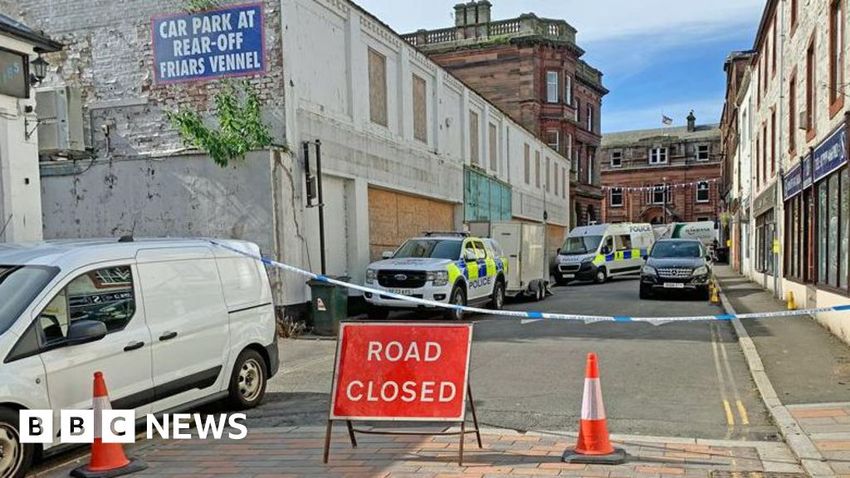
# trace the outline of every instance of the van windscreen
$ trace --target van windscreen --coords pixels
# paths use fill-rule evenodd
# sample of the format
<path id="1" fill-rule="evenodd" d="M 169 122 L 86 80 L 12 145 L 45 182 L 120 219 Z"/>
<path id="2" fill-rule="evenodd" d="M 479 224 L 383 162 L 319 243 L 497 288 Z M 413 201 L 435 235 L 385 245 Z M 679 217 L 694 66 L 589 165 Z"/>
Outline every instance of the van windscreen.
<path id="1" fill-rule="evenodd" d="M 567 238 L 561 251 L 561 254 L 568 255 L 574 255 L 591 253 L 596 251 L 602 239 L 602 236 L 574 236 Z"/>
<path id="2" fill-rule="evenodd" d="M 36 296 L 58 272 L 58 268 L 41 266 L 20 266 L 0 265 L 0 335 L 4 334 L 15 322 L 30 303 Z"/>

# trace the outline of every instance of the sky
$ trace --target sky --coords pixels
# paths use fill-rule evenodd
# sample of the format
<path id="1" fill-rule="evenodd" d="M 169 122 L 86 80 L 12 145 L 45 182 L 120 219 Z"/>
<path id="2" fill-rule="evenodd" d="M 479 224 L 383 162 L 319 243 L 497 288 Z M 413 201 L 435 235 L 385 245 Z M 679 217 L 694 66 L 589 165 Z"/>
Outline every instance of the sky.
<path id="1" fill-rule="evenodd" d="M 604 73 L 603 82 L 611 92 L 603 99 L 602 123 L 603 132 L 662 127 L 662 114 L 674 118 L 674 125 L 683 125 L 690 110 L 694 110 L 698 123 L 718 123 L 722 112 L 725 89 L 724 61 L 731 51 L 751 49 L 765 2 L 761 0 L 491 0 L 493 20 L 512 18 L 531 11 L 541 17 L 564 19 L 578 30 L 577 44 L 586 51 L 583 59 Z M 401 34 L 422 28 L 429 29 L 453 26 L 453 6 L 460 0 L 354 0 Z"/>

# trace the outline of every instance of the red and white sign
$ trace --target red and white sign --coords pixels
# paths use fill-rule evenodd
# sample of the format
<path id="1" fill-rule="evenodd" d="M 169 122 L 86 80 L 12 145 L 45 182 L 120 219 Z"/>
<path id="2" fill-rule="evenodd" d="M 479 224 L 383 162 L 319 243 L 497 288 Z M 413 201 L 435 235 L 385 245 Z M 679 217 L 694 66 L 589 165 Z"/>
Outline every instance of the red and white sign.
<path id="1" fill-rule="evenodd" d="M 330 420 L 384 420 L 463 421 L 465 413 L 472 331 L 472 324 L 352 323 L 341 323 L 330 411 Z"/>

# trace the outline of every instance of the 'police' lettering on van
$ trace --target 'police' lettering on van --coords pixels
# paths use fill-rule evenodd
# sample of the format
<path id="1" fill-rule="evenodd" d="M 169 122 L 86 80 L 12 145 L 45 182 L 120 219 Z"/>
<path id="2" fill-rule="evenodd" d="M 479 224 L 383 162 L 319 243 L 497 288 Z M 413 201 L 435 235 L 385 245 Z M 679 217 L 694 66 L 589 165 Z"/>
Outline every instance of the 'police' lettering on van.
<path id="1" fill-rule="evenodd" d="M 401 324 L 345 323 L 341 325 L 330 419 L 390 419 L 399 418 L 415 420 L 456 421 L 463 419 L 472 328 L 471 324 Z"/>

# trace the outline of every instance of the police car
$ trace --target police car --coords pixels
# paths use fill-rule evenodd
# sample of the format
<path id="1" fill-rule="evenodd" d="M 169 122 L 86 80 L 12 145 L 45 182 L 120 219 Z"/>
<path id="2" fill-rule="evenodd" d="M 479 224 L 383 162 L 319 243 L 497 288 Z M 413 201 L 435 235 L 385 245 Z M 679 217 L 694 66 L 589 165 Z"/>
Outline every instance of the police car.
<path id="1" fill-rule="evenodd" d="M 504 306 L 507 276 L 507 258 L 497 256 L 492 242 L 461 232 L 430 232 L 421 237 L 409 239 L 394 252 L 384 252 L 384 260 L 369 264 L 366 273 L 365 286 L 380 291 L 422 299 L 458 305 L 482 305 L 486 303 L 493 309 L 500 309 Z M 391 309 L 415 309 L 423 306 L 377 293 L 366 292 L 364 296 L 369 305 L 369 319 L 385 319 Z M 463 312 L 455 309 L 445 309 L 446 319 L 457 320 L 463 319 Z"/>

